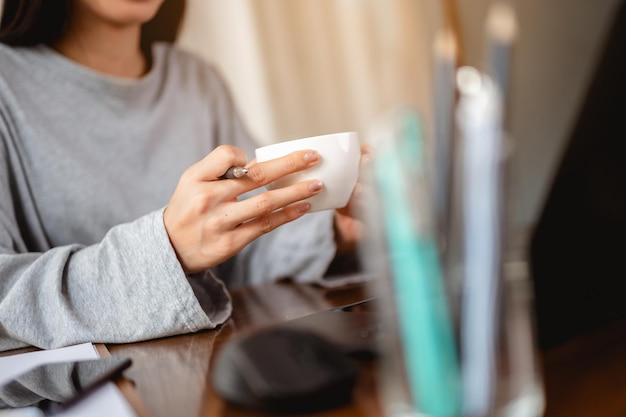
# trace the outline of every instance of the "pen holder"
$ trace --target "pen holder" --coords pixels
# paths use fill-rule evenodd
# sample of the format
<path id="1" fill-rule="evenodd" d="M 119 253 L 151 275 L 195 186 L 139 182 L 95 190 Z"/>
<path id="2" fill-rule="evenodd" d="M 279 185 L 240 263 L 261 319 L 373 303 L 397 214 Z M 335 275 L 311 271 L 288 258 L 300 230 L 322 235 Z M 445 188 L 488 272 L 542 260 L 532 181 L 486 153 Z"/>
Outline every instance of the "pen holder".
<path id="1" fill-rule="evenodd" d="M 530 307 L 532 290 L 522 262 L 512 262 L 506 266 L 502 281 L 501 300 L 497 313 L 496 336 L 487 364 L 480 359 L 470 359 L 462 354 L 469 349 L 464 346 L 472 335 L 467 333 L 460 315 L 461 306 L 450 303 L 454 341 L 454 356 L 450 356 L 445 345 L 430 358 L 418 349 L 411 350 L 402 321 L 402 315 L 406 313 L 400 309 L 392 276 L 381 277 L 377 284 L 376 294 L 380 296 L 380 313 L 385 335 L 379 341 L 380 356 L 378 384 L 384 415 L 392 417 L 401 416 L 444 417 L 482 417 L 491 416 L 538 417 L 543 414 L 544 406 L 543 388 L 536 353 L 533 317 Z M 431 366 L 433 360 L 439 361 L 439 372 Z M 432 362 L 423 364 L 426 369 L 418 370 L 420 360 Z M 431 343 L 418 338 L 413 344 Z M 425 324 L 407 317 L 416 326 Z M 433 300 L 432 306 L 441 305 L 442 300 Z M 458 293 L 456 300 L 462 299 L 463 295 Z"/>
<path id="2" fill-rule="evenodd" d="M 377 154 L 368 181 L 374 185 L 365 196 L 367 209 L 364 214 L 370 238 L 362 247 L 365 268 L 378 277 L 376 295 L 380 297 L 380 311 L 383 333 L 380 339 L 380 390 L 383 411 L 389 416 L 458 417 L 488 417 L 492 416 L 539 417 L 544 409 L 543 390 L 536 360 L 533 318 L 530 307 L 530 285 L 523 262 L 509 262 L 500 219 L 499 194 L 491 193 L 502 185 L 480 177 L 485 173 L 498 174 L 494 167 L 500 163 L 499 157 L 492 158 L 494 166 L 490 165 L 490 158 L 483 153 L 476 171 L 474 167 L 463 173 L 479 185 L 464 184 L 465 198 L 459 205 L 463 207 L 455 236 L 453 232 L 444 246 L 438 235 L 425 173 L 423 141 L 417 115 L 409 111 L 397 113 L 377 134 Z"/>

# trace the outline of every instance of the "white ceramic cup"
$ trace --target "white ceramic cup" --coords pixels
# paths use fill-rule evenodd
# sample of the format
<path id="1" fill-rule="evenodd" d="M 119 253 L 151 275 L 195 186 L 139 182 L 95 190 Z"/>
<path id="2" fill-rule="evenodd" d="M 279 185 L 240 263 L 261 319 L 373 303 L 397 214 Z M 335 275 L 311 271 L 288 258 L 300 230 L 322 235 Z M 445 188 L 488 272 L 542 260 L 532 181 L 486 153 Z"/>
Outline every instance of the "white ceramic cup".
<path id="1" fill-rule="evenodd" d="M 346 207 L 352 192 L 356 184 L 359 172 L 359 163 L 361 154 L 358 136 L 356 132 L 345 132 L 281 142 L 255 149 L 256 162 L 263 162 L 281 157 L 299 150 L 312 149 L 318 151 L 321 160 L 313 167 L 303 171 L 289 175 L 268 185 L 267 188 L 271 190 L 288 186 L 296 183 L 313 179 L 320 179 L 324 185 L 321 192 L 317 195 L 305 200 L 311 204 L 310 212 Z"/>

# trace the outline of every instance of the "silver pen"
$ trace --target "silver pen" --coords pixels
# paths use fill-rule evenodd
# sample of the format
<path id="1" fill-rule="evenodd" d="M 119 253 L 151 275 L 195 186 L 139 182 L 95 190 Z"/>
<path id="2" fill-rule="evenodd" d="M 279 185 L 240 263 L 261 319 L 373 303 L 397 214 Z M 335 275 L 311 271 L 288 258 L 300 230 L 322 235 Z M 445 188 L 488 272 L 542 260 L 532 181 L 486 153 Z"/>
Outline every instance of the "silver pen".
<path id="1" fill-rule="evenodd" d="M 248 172 L 248 168 L 236 166 L 233 166 L 228 169 L 223 175 L 218 178 L 221 179 L 235 179 L 240 178 L 247 174 Z"/>

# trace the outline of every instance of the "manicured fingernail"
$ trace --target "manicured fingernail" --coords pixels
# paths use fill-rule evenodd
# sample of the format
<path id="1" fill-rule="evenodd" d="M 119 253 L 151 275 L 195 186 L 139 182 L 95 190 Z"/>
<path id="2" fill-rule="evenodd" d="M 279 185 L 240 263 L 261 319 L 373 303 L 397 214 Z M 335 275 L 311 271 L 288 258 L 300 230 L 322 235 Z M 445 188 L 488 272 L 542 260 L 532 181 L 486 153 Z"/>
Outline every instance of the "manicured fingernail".
<path id="1" fill-rule="evenodd" d="M 311 206 L 310 205 L 309 203 L 302 203 L 297 206 L 297 211 L 300 213 L 305 213 L 309 211 Z"/>
<path id="2" fill-rule="evenodd" d="M 323 185 L 324 184 L 320 181 L 316 181 L 309 184 L 309 189 L 312 191 L 318 191 L 322 189 Z"/>
<path id="3" fill-rule="evenodd" d="M 315 151 L 307 151 L 304 155 L 304 160 L 307 162 L 311 162 L 315 161 L 319 158 L 319 154 Z"/>

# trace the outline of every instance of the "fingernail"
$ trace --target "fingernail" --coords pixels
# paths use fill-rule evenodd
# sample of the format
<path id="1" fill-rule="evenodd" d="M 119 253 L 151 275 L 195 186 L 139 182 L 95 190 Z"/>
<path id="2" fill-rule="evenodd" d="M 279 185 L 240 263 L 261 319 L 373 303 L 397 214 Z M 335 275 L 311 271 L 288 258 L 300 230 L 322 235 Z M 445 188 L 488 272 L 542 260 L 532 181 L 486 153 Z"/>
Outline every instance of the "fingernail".
<path id="1" fill-rule="evenodd" d="M 323 185 L 324 184 L 320 181 L 316 181 L 309 184 L 309 189 L 312 191 L 318 191 L 322 189 Z"/>
<path id="2" fill-rule="evenodd" d="M 307 162 L 311 162 L 315 161 L 319 158 L 319 154 L 315 151 L 307 151 L 304 155 L 304 160 Z"/>
<path id="3" fill-rule="evenodd" d="M 311 206 L 310 205 L 309 203 L 302 203 L 297 206 L 297 211 L 300 213 L 305 213 L 309 211 Z"/>

